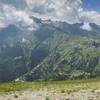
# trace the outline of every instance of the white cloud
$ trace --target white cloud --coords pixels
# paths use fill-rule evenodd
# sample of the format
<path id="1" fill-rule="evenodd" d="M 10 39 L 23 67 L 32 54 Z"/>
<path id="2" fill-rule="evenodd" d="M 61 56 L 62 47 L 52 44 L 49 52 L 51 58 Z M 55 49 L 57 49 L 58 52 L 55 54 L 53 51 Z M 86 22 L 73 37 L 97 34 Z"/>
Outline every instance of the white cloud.
<path id="1" fill-rule="evenodd" d="M 92 30 L 92 29 L 89 23 L 94 23 L 98 25 L 100 25 L 100 14 L 95 11 L 83 11 L 83 9 L 82 9 L 79 14 L 79 21 L 84 23 L 83 27 L 82 25 L 81 28 L 89 31 Z"/>
<path id="2" fill-rule="evenodd" d="M 40 13 L 41 14 L 45 13 L 46 8 L 46 4 L 45 0 L 26 0 L 28 7 L 30 10 L 36 13 Z"/>
<path id="3" fill-rule="evenodd" d="M 100 25 L 100 14 L 95 11 L 83 11 L 83 9 L 81 13 L 80 11 L 79 18 L 80 16 L 80 21 L 86 22 L 93 23 Z"/>
<path id="4" fill-rule="evenodd" d="M 10 24 L 19 24 L 19 23 L 24 27 L 32 27 L 36 25 L 36 23 L 30 18 L 30 14 L 25 11 L 21 10 L 16 10 L 16 8 L 10 5 L 8 5 L 4 4 L 3 6 L 2 4 L 0 15 L 0 27 L 5 27 L 9 25 Z"/>
<path id="5" fill-rule="evenodd" d="M 78 22 L 78 14 L 80 7 L 81 9 L 81 4 L 82 4 L 81 0 L 26 0 L 27 4 L 28 4 L 28 8 L 32 11 L 32 13 L 41 15 L 46 16 L 60 20 L 66 21 L 70 23 L 73 23 Z"/>
<path id="6" fill-rule="evenodd" d="M 0 28 L 4 28 L 5 27 L 5 23 L 4 25 L 2 21 L 0 24 Z"/>
<path id="7" fill-rule="evenodd" d="M 63 1 L 59 0 L 52 0 L 51 6 L 52 4 L 52 10 L 53 8 L 55 12 L 53 13 L 56 13 L 56 17 L 57 17 L 62 20 L 66 21 L 70 23 L 73 23 L 78 22 L 78 11 L 79 13 L 78 9 L 80 9 L 81 5 L 81 0 L 61 0 Z"/>
<path id="8" fill-rule="evenodd" d="M 8 2 L 9 1 L 4 0 L 0 0 L 0 27 L 3 27 L 13 23 L 15 24 L 17 23 L 21 23 L 23 27 L 24 26 L 27 26 L 28 28 L 28 29 L 32 30 L 32 26 L 37 27 L 36 23 L 31 19 L 30 18 L 31 15 L 41 18 L 45 19 L 49 19 L 65 21 L 71 24 L 73 23 L 80 22 L 84 23 L 84 25 L 80 27 L 87 30 L 89 30 L 91 29 L 89 23 L 94 23 L 100 25 L 100 14 L 95 11 L 84 11 L 82 7 L 82 0 L 12 0 Z"/>
<path id="9" fill-rule="evenodd" d="M 84 30 L 86 30 L 91 31 L 92 29 L 89 23 L 84 23 L 83 26 L 80 27 Z"/>

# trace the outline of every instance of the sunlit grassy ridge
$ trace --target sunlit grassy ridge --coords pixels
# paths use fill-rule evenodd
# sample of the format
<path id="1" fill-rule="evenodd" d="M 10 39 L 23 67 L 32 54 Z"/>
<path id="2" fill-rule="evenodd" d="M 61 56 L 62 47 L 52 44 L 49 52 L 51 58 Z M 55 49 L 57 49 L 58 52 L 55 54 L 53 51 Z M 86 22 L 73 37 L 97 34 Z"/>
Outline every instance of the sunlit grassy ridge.
<path id="1" fill-rule="evenodd" d="M 82 90 L 90 90 L 94 91 L 95 90 L 99 90 L 100 88 L 100 78 L 98 78 L 94 79 L 80 80 L 75 80 L 61 81 L 57 81 L 41 82 L 18 82 L 4 83 L 0 83 L 0 93 L 12 93 L 16 92 L 31 91 L 48 91 L 56 93 L 58 92 L 63 93 L 67 93 L 76 92 Z"/>

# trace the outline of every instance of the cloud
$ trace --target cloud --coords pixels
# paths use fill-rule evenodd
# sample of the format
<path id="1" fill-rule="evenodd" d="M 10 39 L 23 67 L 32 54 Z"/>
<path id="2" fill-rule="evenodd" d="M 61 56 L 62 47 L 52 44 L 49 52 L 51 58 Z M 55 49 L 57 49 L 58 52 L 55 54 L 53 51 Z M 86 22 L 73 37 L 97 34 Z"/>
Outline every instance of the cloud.
<path id="1" fill-rule="evenodd" d="M 18 26 L 19 22 L 23 27 L 28 27 L 28 29 L 32 30 L 32 26 L 37 27 L 36 23 L 30 18 L 30 16 L 34 16 L 45 19 L 49 19 L 56 20 L 65 21 L 71 24 L 76 23 L 84 23 L 84 25 L 80 27 L 83 29 L 90 30 L 91 28 L 89 24 L 90 23 L 94 23 L 98 25 L 100 25 L 100 14 L 95 11 L 84 11 L 84 9 L 82 7 L 82 0 L 0 0 L 0 27 L 2 27 L 6 26 L 10 24 L 17 24 Z"/>
<path id="2" fill-rule="evenodd" d="M 83 22 L 95 23 L 96 24 L 100 25 L 100 14 L 95 11 L 83 11 L 82 9 L 82 13 L 81 11 L 79 15 L 80 19 L 79 20 Z"/>
<path id="3" fill-rule="evenodd" d="M 25 0 L 0 0 L 0 3 L 13 6 L 14 7 L 17 9 L 25 9 L 27 5 L 27 4 Z"/>
<path id="4" fill-rule="evenodd" d="M 28 7 L 32 12 L 32 13 L 37 14 L 41 16 L 41 15 L 50 17 L 54 18 L 58 20 L 66 21 L 70 23 L 73 23 L 78 22 L 78 14 L 80 7 L 81 9 L 81 4 L 82 4 L 81 0 L 26 0 Z"/>
<path id="5" fill-rule="evenodd" d="M 82 9 L 79 14 L 79 21 L 85 24 L 82 26 L 81 27 L 81 28 L 89 31 L 92 30 L 92 29 L 89 23 L 94 23 L 98 25 L 100 25 L 100 14 L 98 12 L 94 11 L 85 11 Z"/>
<path id="6" fill-rule="evenodd" d="M 0 13 L 0 27 L 3 28 L 1 27 L 6 27 L 10 24 L 15 24 L 23 26 L 21 27 L 26 27 L 30 29 L 34 29 L 36 27 L 32 27 L 36 25 L 37 26 L 35 22 L 30 18 L 30 14 L 23 10 L 18 10 L 14 7 L 13 6 L 4 4 L 4 5 L 1 6 Z"/>
<path id="7" fill-rule="evenodd" d="M 28 7 L 32 12 L 34 16 L 35 15 L 36 15 L 41 18 L 41 17 L 54 19 L 58 20 L 65 21 L 71 24 L 75 23 L 79 22 L 77 23 L 81 23 L 81 22 L 86 24 L 87 23 L 94 23 L 100 25 L 100 14 L 95 11 L 84 11 L 82 7 L 82 0 L 26 0 Z"/>
<path id="8" fill-rule="evenodd" d="M 63 1 L 59 0 L 54 0 L 56 1 L 53 0 L 52 1 L 51 5 L 50 5 L 53 10 L 54 8 L 54 12 L 56 15 L 55 16 L 64 21 L 67 21 L 69 23 L 73 23 L 78 22 L 78 13 L 81 6 L 81 0 L 61 0 Z"/>
<path id="9" fill-rule="evenodd" d="M 84 23 L 83 26 L 80 27 L 84 30 L 91 31 L 92 29 L 89 23 Z"/>
<path id="10" fill-rule="evenodd" d="M 47 8 L 46 7 L 46 0 L 26 0 L 27 5 L 29 9 L 30 10 L 35 13 L 43 14 L 46 13 Z"/>

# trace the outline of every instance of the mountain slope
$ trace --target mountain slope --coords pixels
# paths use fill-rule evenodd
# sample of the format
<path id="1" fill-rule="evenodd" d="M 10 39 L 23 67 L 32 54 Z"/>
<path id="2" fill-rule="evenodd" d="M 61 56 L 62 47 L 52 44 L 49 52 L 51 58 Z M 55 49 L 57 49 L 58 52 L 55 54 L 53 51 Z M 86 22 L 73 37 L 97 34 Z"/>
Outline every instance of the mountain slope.
<path id="1" fill-rule="evenodd" d="M 89 31 L 83 30 L 79 27 L 84 24 L 71 24 L 73 25 L 63 22 L 54 22 L 50 20 L 44 20 L 38 19 L 33 17 L 33 18 L 39 26 L 39 27 L 36 31 L 32 31 L 27 33 L 19 28 L 13 25 L 9 26 L 8 27 L 4 29 L 0 29 L 0 36 L 1 34 L 0 43 L 0 82 L 10 81 L 14 80 L 18 78 L 21 80 L 29 81 L 42 80 L 58 80 L 73 79 L 77 79 L 95 77 L 100 76 L 99 71 L 100 73 L 100 66 L 99 62 L 100 58 L 99 53 L 100 55 L 100 40 L 99 42 L 100 36 L 100 26 L 98 26 L 94 24 L 90 24 L 92 28 L 92 31 Z"/>
<path id="2" fill-rule="evenodd" d="M 72 79 L 76 79 L 89 78 L 99 76 L 100 70 L 100 55 L 99 57 L 100 51 L 100 41 L 98 40 L 92 39 L 87 37 L 73 36 L 66 35 L 62 33 L 62 34 L 55 33 L 53 37 L 49 38 L 49 42 L 49 46 L 51 49 L 53 47 L 52 51 L 49 54 L 45 59 L 29 72 L 27 73 L 20 79 L 29 81 L 38 80 L 61 80 Z M 48 42 L 46 42 L 44 43 L 48 43 Z M 47 41 L 48 41 L 48 39 L 46 40 Z M 53 41 L 50 41 L 51 40 Z"/>

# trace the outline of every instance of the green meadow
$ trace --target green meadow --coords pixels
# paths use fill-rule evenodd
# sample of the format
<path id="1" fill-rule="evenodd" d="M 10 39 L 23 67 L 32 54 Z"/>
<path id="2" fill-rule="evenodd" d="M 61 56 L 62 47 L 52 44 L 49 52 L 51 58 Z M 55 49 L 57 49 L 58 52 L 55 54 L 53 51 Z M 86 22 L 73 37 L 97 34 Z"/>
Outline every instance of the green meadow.
<path id="1" fill-rule="evenodd" d="M 97 79 L 93 79 L 79 80 L 73 80 L 61 81 L 57 81 L 41 82 L 16 82 L 4 83 L 0 83 L 0 94 L 4 94 L 8 93 L 7 94 L 19 92 L 30 91 L 47 91 L 55 93 L 68 93 L 68 94 L 73 92 L 77 92 L 81 90 L 92 90 L 90 91 L 100 90 L 100 78 L 95 78 Z"/>

